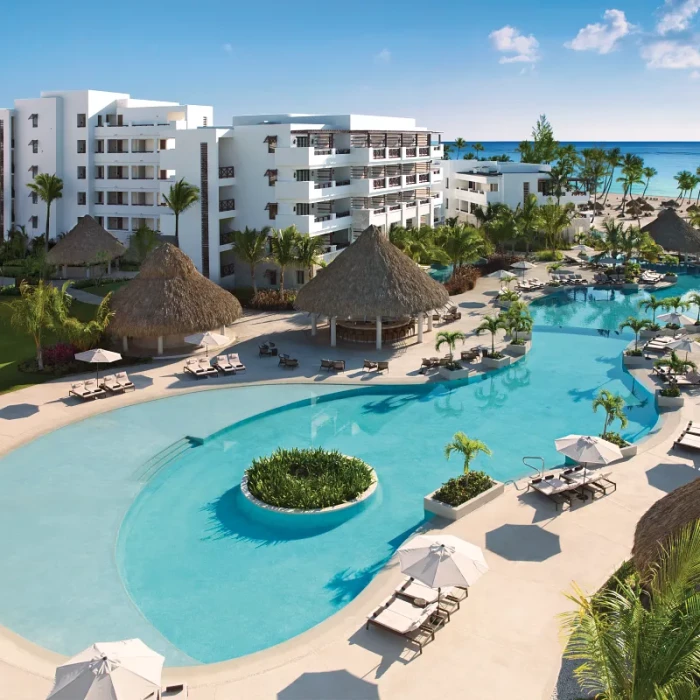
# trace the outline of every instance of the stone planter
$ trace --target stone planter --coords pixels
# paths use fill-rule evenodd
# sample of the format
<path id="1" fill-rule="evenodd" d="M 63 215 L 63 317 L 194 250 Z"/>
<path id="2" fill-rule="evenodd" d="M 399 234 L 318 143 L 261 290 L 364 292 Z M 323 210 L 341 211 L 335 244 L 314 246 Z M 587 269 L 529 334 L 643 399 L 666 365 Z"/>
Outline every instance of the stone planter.
<path id="1" fill-rule="evenodd" d="M 678 279 L 677 275 L 673 274 L 666 274 L 663 281 L 667 282 L 676 283 Z"/>
<path id="2" fill-rule="evenodd" d="M 531 349 L 531 341 L 527 341 L 522 345 L 515 345 L 511 343 L 507 347 L 507 352 L 515 357 L 525 356 Z"/>
<path id="3" fill-rule="evenodd" d="M 532 332 L 518 332 L 518 340 L 528 341 L 532 341 Z M 509 342 L 513 339 L 513 336 L 507 333 L 506 338 Z M 700 327 L 698 331 L 700 334 Z"/>
<path id="4" fill-rule="evenodd" d="M 500 482 L 495 482 L 491 488 L 472 499 L 456 507 L 443 503 L 432 498 L 433 495 L 437 490 L 424 497 L 424 510 L 431 513 L 452 521 L 458 520 L 498 497 L 504 492 L 505 484 Z"/>
<path id="5" fill-rule="evenodd" d="M 632 291 L 636 292 L 639 291 L 639 287 L 638 283 L 634 282 L 630 283 L 629 282 L 625 282 L 621 288 L 625 291 Z"/>
<path id="6" fill-rule="evenodd" d="M 645 329 L 640 332 L 640 339 L 650 339 L 655 337 L 661 333 L 661 330 L 655 330 Z"/>
<path id="7" fill-rule="evenodd" d="M 446 367 L 438 367 L 438 373 L 443 379 L 450 380 L 460 380 L 467 379 L 470 373 L 474 371 L 472 368 L 464 367 L 461 369 L 451 370 Z"/>
<path id="8" fill-rule="evenodd" d="M 497 359 L 488 357 L 482 357 L 482 364 L 484 368 L 491 369 L 498 369 L 506 366 L 510 364 L 511 360 L 510 356 L 503 356 L 505 357 Z"/>
<path id="9" fill-rule="evenodd" d="M 550 293 L 556 292 L 562 289 L 562 285 L 558 286 L 545 285 L 543 292 Z"/>
<path id="10" fill-rule="evenodd" d="M 674 397 L 662 396 L 658 390 L 656 393 L 656 402 L 658 407 L 661 408 L 677 409 L 683 407 L 684 403 L 684 396 Z"/>
<path id="11" fill-rule="evenodd" d="M 638 451 L 638 446 L 635 444 L 626 443 L 628 444 L 624 447 L 621 447 L 620 449 L 624 459 L 628 459 L 636 455 Z"/>
<path id="12" fill-rule="evenodd" d="M 647 365 L 647 361 L 642 354 L 642 356 L 631 356 L 623 353 L 623 365 L 628 368 L 637 368 L 644 367 Z"/>

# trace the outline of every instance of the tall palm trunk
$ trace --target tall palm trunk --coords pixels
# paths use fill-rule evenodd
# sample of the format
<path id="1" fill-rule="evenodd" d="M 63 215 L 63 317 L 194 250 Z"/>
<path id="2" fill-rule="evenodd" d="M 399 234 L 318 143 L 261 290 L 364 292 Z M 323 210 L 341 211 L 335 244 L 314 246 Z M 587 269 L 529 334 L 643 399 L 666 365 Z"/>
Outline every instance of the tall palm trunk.
<path id="1" fill-rule="evenodd" d="M 284 286 L 285 268 L 286 267 L 282 266 L 280 268 L 280 294 L 283 294 L 284 290 Z"/>
<path id="2" fill-rule="evenodd" d="M 179 213 L 175 213 L 175 244 L 179 249 Z"/>
<path id="3" fill-rule="evenodd" d="M 255 278 L 256 266 L 255 264 L 250 264 L 250 269 L 252 286 L 254 295 L 258 294 L 257 293 L 256 276 Z"/>
<path id="4" fill-rule="evenodd" d="M 615 168 L 613 167 L 610 173 L 609 178 L 605 187 L 605 195 L 603 203 L 604 207 L 611 189 L 614 177 Z"/>
<path id="5" fill-rule="evenodd" d="M 46 226 L 45 231 L 45 252 L 48 253 L 48 248 L 50 225 L 50 216 L 51 202 L 49 199 L 47 202 Z"/>

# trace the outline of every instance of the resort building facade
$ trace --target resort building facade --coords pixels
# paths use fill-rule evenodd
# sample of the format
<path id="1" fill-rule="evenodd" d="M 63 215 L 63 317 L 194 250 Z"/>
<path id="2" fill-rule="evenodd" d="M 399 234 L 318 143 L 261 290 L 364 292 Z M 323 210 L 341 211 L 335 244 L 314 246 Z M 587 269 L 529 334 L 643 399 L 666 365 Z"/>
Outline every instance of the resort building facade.
<path id="1" fill-rule="evenodd" d="M 472 224 L 475 222 L 474 212 L 479 208 L 486 210 L 489 204 L 505 204 L 514 209 L 519 205 L 531 194 L 536 194 L 539 204 L 545 204 L 552 197 L 550 179 L 551 165 L 512 162 L 451 160 L 445 161 L 442 188 L 446 218 L 454 217 Z M 570 188 L 560 196 L 560 204 L 564 205 L 570 203 L 576 206 L 587 204 L 589 199 L 588 193 L 576 188 L 576 181 L 572 181 Z"/>

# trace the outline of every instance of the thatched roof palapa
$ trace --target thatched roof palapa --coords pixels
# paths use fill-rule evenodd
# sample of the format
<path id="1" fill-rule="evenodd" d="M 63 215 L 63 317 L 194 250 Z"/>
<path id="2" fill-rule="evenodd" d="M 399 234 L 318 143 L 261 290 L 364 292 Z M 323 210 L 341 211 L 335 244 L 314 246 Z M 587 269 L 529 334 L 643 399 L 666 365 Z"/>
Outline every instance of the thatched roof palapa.
<path id="1" fill-rule="evenodd" d="M 239 302 L 232 294 L 201 275 L 190 258 L 174 245 L 164 243 L 151 252 L 142 265 L 138 275 L 115 293 L 112 299 L 111 308 L 115 314 L 107 330 L 114 335 L 136 337 L 154 337 L 186 334 L 212 329 L 231 324 L 241 316 L 242 310 Z"/>
<path id="2" fill-rule="evenodd" d="M 376 226 L 370 226 L 345 250 L 305 285 L 297 295 L 295 307 L 300 310 L 332 317 L 347 318 L 404 317 L 442 307 L 448 303 L 449 296 L 444 286 L 435 281 L 412 260 L 396 248 Z"/>
<path id="3" fill-rule="evenodd" d="M 700 478 L 696 478 L 689 483 L 674 490 L 655 503 L 642 517 L 639 521 L 636 528 L 632 553 L 636 567 L 639 571 L 643 571 L 651 564 L 657 561 L 662 548 L 667 545 L 668 539 L 676 534 L 687 525 L 696 521 L 700 518 Z"/>
<path id="4" fill-rule="evenodd" d="M 665 209 L 660 212 L 655 220 L 644 226 L 641 230 L 649 233 L 657 244 L 661 245 L 668 252 L 700 253 L 700 232 L 683 219 L 672 209 Z"/>
<path id="5" fill-rule="evenodd" d="M 110 261 L 123 255 L 126 251 L 125 246 L 115 237 L 105 229 L 89 214 L 80 218 L 76 226 L 61 239 L 57 243 L 47 254 L 47 261 L 54 265 L 79 265 Z"/>

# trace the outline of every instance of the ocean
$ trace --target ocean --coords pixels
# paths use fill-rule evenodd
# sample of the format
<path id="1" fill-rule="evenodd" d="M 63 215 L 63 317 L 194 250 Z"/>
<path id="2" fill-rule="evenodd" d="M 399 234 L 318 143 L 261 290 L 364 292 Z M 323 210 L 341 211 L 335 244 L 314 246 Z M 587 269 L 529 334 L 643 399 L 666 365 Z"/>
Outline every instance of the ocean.
<path id="1" fill-rule="evenodd" d="M 622 154 L 630 153 L 643 157 L 645 166 L 656 168 L 658 173 L 650 182 L 648 194 L 671 197 L 675 197 L 679 194 L 674 177 L 680 170 L 688 170 L 694 174 L 700 165 L 700 142 L 561 142 L 562 146 L 571 143 L 579 150 L 586 148 L 597 147 L 608 149 L 615 147 L 620 148 Z M 506 141 L 502 142 L 481 142 L 485 149 L 480 156 L 485 157 L 504 154 L 509 155 L 513 161 L 519 161 L 519 154 L 515 151 L 519 142 Z M 623 193 L 619 183 L 613 183 L 612 193 Z M 471 141 L 467 141 L 468 145 L 459 155 L 459 159 L 467 152 L 472 151 Z M 447 142 L 452 148 L 452 159 L 458 158 L 453 142 Z M 636 186 L 632 192 L 640 195 L 644 186 Z"/>

